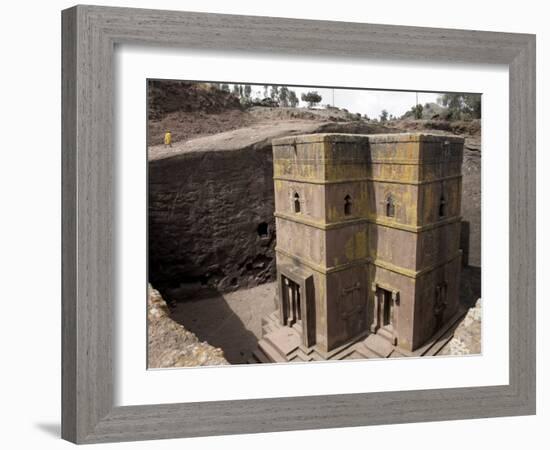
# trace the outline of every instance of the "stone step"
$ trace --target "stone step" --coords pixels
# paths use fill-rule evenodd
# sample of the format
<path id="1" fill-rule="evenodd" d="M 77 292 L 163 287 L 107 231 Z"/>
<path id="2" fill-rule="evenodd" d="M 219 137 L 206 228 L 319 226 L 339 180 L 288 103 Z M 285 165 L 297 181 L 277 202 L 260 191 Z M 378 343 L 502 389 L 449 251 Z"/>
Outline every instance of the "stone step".
<path id="1" fill-rule="evenodd" d="M 258 342 L 258 348 L 265 356 L 266 362 L 272 363 L 283 362 L 287 362 L 287 360 L 272 344 L 268 342 L 264 339 L 263 339 Z"/>
<path id="2" fill-rule="evenodd" d="M 336 360 L 343 360 L 347 358 L 354 352 L 354 346 L 350 346 L 337 353 L 333 355 L 331 359 Z"/>
<path id="3" fill-rule="evenodd" d="M 299 361 L 306 362 L 311 361 L 311 357 L 302 350 L 303 349 L 298 348 L 298 350 L 292 354 L 289 358 L 291 361 Z"/>
<path id="4" fill-rule="evenodd" d="M 262 327 L 262 336 L 264 336 L 277 330 L 277 328 L 270 324 L 267 324 Z"/>
<path id="5" fill-rule="evenodd" d="M 274 322 L 268 318 L 267 317 L 263 317 L 261 321 L 261 325 L 262 327 L 267 326 L 272 326 Z"/>
<path id="6" fill-rule="evenodd" d="M 325 361 L 325 359 L 318 353 L 314 351 L 310 356 L 312 361 Z"/>
<path id="7" fill-rule="evenodd" d="M 361 358 L 368 359 L 379 359 L 382 357 L 377 353 L 376 353 L 370 349 L 362 342 L 354 346 L 354 350 L 358 355 L 355 356 L 360 356 Z"/>
<path id="8" fill-rule="evenodd" d="M 394 336 L 392 331 L 385 328 L 379 328 L 377 332 L 378 335 L 386 339 L 393 345 L 394 340 Z"/>
<path id="9" fill-rule="evenodd" d="M 294 352 L 300 347 L 301 343 L 301 339 L 298 333 L 294 330 L 288 327 L 281 327 L 281 328 L 265 336 L 264 336 L 263 340 L 269 342 L 283 357 L 287 357 Z"/>
<path id="10" fill-rule="evenodd" d="M 362 342 L 371 352 L 375 354 L 379 357 L 385 358 L 389 357 L 394 350 L 394 346 L 386 339 L 376 334 L 371 334 Z"/>
<path id="11" fill-rule="evenodd" d="M 275 311 L 273 312 L 267 316 L 271 322 L 279 323 L 279 316 L 278 311 Z"/>

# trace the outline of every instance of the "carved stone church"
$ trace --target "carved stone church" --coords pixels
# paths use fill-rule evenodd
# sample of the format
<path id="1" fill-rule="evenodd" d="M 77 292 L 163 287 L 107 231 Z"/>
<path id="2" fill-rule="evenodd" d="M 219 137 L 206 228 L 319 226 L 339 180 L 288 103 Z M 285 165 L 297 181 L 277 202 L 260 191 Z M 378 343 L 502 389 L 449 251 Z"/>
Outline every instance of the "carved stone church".
<path id="1" fill-rule="evenodd" d="M 435 355 L 448 340 L 451 327 L 460 319 L 459 290 L 461 263 L 460 247 L 463 138 L 453 136 L 409 133 L 380 135 L 318 134 L 283 138 L 273 141 L 273 151 L 277 245 L 277 310 L 263 320 L 263 335 L 254 357 L 260 362 L 277 362 Z"/>

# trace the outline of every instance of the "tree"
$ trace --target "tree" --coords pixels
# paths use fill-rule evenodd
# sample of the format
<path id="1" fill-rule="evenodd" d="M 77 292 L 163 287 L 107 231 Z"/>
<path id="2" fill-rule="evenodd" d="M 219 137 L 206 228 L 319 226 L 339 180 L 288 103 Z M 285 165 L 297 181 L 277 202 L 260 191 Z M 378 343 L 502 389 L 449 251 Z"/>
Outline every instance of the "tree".
<path id="1" fill-rule="evenodd" d="M 270 96 L 272 100 L 277 101 L 279 96 L 279 89 L 277 85 L 272 85 L 271 88 L 270 92 Z"/>
<path id="2" fill-rule="evenodd" d="M 307 93 L 303 93 L 301 96 L 301 100 L 307 102 L 309 107 L 312 107 L 322 101 L 322 97 L 323 96 L 319 95 L 317 91 L 311 91 Z"/>
<path id="3" fill-rule="evenodd" d="M 380 122 L 386 122 L 388 119 L 388 111 L 384 109 L 381 111 L 380 118 Z"/>
<path id="4" fill-rule="evenodd" d="M 464 99 L 465 103 L 471 112 L 472 118 L 477 119 L 481 119 L 481 95 L 477 94 L 465 94 Z"/>
<path id="5" fill-rule="evenodd" d="M 246 84 L 244 88 L 244 94 L 245 98 L 249 99 L 251 96 L 252 89 L 250 85 Z"/>
<path id="6" fill-rule="evenodd" d="M 229 85 L 227 84 L 221 84 L 221 85 L 220 89 L 224 92 L 228 92 L 229 94 L 230 90 Z"/>
<path id="7" fill-rule="evenodd" d="M 288 101 L 291 107 L 294 108 L 298 106 L 299 102 L 299 100 L 296 95 L 295 91 L 290 90 L 288 94 Z"/>
<path id="8" fill-rule="evenodd" d="M 438 103 L 447 108 L 448 109 L 450 118 L 455 120 L 464 119 L 477 119 L 481 118 L 481 96 L 477 94 L 444 94 L 438 98 Z"/>
<path id="9" fill-rule="evenodd" d="M 423 107 L 421 104 L 417 104 L 411 108 L 411 110 L 415 119 L 420 120 L 418 119 L 422 119 L 423 111 L 424 108 Z"/>
<path id="10" fill-rule="evenodd" d="M 289 105 L 289 90 L 286 86 L 282 86 L 279 90 L 279 99 L 280 105 L 284 107 L 288 107 Z"/>

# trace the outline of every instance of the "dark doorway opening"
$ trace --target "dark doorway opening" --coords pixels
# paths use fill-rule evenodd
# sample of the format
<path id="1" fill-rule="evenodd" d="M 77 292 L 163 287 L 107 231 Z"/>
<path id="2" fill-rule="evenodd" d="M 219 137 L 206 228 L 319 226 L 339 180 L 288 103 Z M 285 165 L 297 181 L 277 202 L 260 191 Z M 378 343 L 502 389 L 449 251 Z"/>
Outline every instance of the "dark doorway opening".
<path id="1" fill-rule="evenodd" d="M 393 306 L 392 292 L 384 289 L 380 289 L 380 298 L 382 318 L 382 326 L 384 327 L 393 325 Z"/>

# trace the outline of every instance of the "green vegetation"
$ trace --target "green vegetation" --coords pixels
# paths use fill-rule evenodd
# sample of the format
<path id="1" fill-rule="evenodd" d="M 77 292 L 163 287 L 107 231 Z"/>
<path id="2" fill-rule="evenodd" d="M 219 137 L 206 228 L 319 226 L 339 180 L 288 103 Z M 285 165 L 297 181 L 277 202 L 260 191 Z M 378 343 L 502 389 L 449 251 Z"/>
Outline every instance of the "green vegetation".
<path id="1" fill-rule="evenodd" d="M 449 119 L 456 120 L 478 119 L 481 118 L 481 95 L 477 94 L 444 94 L 438 98 L 438 103 L 448 109 Z"/>
<path id="2" fill-rule="evenodd" d="M 263 92 L 259 92 L 264 96 L 258 96 L 258 91 L 254 97 L 251 84 L 234 84 L 231 91 L 228 84 L 211 83 L 211 85 L 225 92 L 231 92 L 240 102 L 242 106 L 247 107 L 255 106 L 286 107 L 296 107 L 300 104 L 295 91 L 291 90 L 286 86 L 270 85 L 263 85 Z"/>
<path id="3" fill-rule="evenodd" d="M 413 114 L 415 119 L 422 119 L 423 107 L 421 104 L 416 104 L 418 105 L 413 106 L 411 110 Z"/>
<path id="4" fill-rule="evenodd" d="M 386 109 L 382 110 L 378 118 L 373 121 L 382 123 L 402 119 L 458 121 L 456 120 L 468 121 L 481 118 L 481 94 L 452 94 L 448 93 L 440 95 L 436 103 L 415 104 L 404 114 L 400 117 L 393 116 Z M 254 106 L 277 107 L 287 107 L 296 108 L 301 104 L 295 92 L 284 85 L 269 85 L 255 86 L 255 92 L 253 92 L 254 85 L 244 84 L 210 83 L 210 85 L 226 93 L 230 93 L 239 100 L 242 106 L 246 108 Z M 306 103 L 308 107 L 312 108 L 320 104 L 322 97 L 318 91 L 310 91 L 301 95 L 301 100 Z M 352 120 L 361 120 L 361 114 L 355 114 Z M 342 111 L 347 112 L 346 108 L 335 108 Z M 329 109 L 334 107 L 328 104 L 324 107 Z M 369 121 L 368 117 L 364 115 L 363 120 Z"/>
<path id="5" fill-rule="evenodd" d="M 319 95 L 317 91 L 310 91 L 310 92 L 302 94 L 301 96 L 301 100 L 307 102 L 309 107 L 313 107 L 314 106 L 322 101 L 322 97 L 323 96 Z"/>
<path id="6" fill-rule="evenodd" d="M 290 90 L 288 95 L 288 99 L 290 106 L 294 108 L 298 106 L 299 102 L 299 100 L 296 95 L 295 91 Z"/>
<path id="7" fill-rule="evenodd" d="M 437 99 L 437 103 L 426 103 L 423 105 L 419 104 L 415 105 L 400 118 L 403 119 L 414 119 L 418 120 L 423 119 L 427 120 L 436 119 L 451 121 L 459 120 L 463 120 L 467 121 L 481 118 L 481 96 L 477 94 L 443 94 Z"/>

